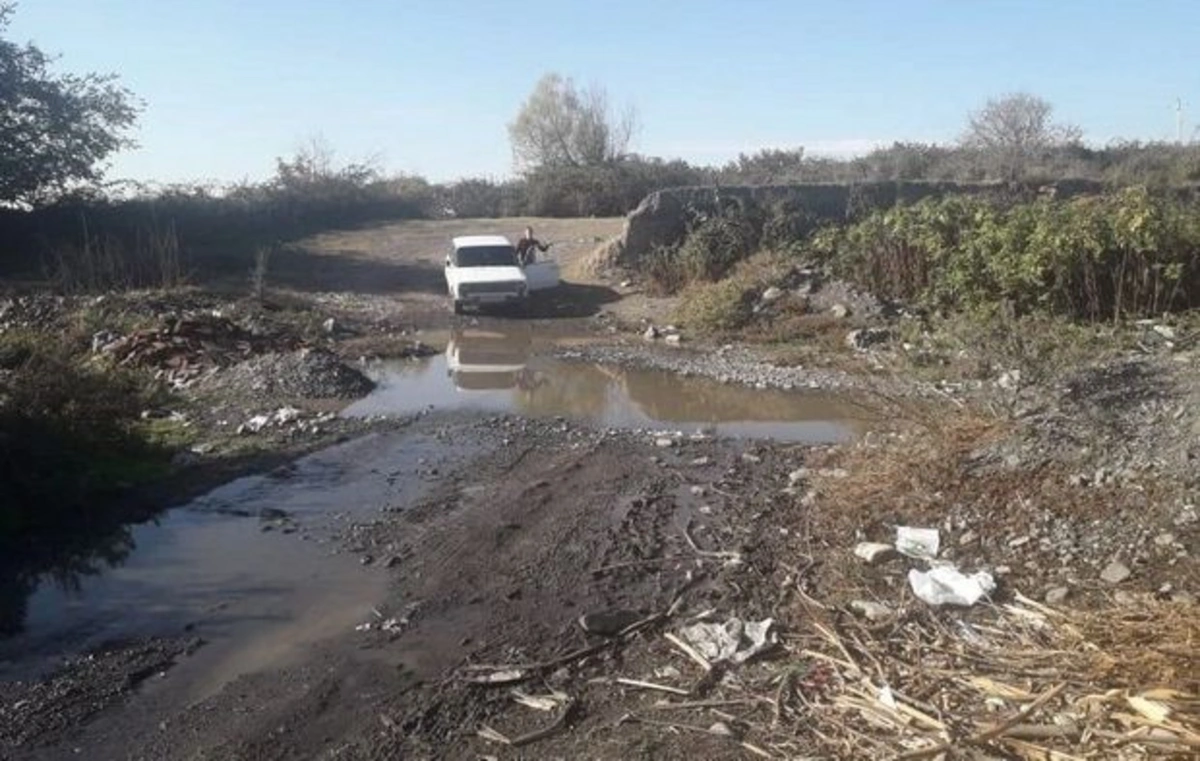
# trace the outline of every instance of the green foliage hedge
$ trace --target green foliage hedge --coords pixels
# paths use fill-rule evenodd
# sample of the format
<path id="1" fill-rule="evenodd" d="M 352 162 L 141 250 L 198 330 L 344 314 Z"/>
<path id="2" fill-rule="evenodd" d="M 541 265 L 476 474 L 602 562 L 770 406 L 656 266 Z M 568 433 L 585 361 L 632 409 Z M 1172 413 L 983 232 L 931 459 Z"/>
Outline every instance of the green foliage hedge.
<path id="1" fill-rule="evenodd" d="M 939 310 L 966 310 L 1006 305 L 1020 313 L 1040 312 L 1093 321 L 1159 314 L 1200 305 L 1200 208 L 1196 203 L 1155 194 L 1140 186 L 1108 194 L 1061 201 L 1046 199 L 1008 206 L 976 197 L 954 196 L 875 212 L 853 225 L 823 230 L 814 236 L 808 249 L 830 267 L 835 274 L 871 290 L 875 295 Z"/>

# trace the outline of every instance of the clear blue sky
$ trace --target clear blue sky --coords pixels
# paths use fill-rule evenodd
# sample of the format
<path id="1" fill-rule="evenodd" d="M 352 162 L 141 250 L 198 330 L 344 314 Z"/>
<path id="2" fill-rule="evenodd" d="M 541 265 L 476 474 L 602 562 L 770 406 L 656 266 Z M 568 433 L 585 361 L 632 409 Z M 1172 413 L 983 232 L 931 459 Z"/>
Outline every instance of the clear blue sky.
<path id="1" fill-rule="evenodd" d="M 343 160 L 376 156 L 387 170 L 420 173 L 437 180 L 473 175 L 504 176 L 512 171 L 506 127 L 541 74 L 552 71 L 606 87 L 613 102 L 635 106 L 642 125 L 633 148 L 645 154 L 716 163 L 762 147 L 806 146 L 810 151 L 843 154 L 894 140 L 952 140 L 960 133 L 966 114 L 994 95 L 1024 89 L 1051 100 L 1060 119 L 1078 124 L 1093 143 L 1115 138 L 1173 139 L 1175 98 L 1183 97 L 1188 134 L 1200 118 L 1200 0 L 854 0 L 811 2 L 799 0 L 511 0 L 21 0 L 9 35 L 61 54 L 62 69 L 113 71 L 147 103 L 137 136 L 142 148 L 115 159 L 112 176 L 166 181 L 262 178 L 272 171 L 274 158 L 321 134 Z"/>

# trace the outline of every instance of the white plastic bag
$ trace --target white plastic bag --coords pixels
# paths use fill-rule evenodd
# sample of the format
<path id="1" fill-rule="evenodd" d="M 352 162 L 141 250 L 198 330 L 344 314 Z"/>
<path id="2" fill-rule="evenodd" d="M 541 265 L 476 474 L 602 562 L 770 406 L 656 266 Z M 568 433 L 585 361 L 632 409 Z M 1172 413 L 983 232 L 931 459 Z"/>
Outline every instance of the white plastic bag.
<path id="1" fill-rule="evenodd" d="M 911 588 L 917 597 L 928 604 L 934 606 L 948 605 L 971 606 L 995 590 L 996 584 L 991 574 L 984 570 L 967 576 L 951 565 L 934 566 L 929 571 L 910 570 L 908 576 Z"/>

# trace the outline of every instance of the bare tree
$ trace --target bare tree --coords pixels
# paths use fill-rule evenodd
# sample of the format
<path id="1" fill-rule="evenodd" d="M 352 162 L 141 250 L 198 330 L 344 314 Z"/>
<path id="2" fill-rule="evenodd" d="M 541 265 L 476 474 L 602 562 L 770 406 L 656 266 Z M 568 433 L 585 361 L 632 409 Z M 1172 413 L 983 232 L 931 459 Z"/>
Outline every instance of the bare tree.
<path id="1" fill-rule="evenodd" d="M 962 146 L 983 152 L 992 159 L 1005 179 L 1019 179 L 1027 173 L 1033 161 L 1050 151 L 1077 143 L 1081 138 L 1081 130 L 1075 126 L 1052 122 L 1053 106 L 1043 98 L 1026 93 L 1013 93 L 997 98 L 988 100 L 984 108 L 970 115 L 967 129 L 961 140 Z"/>
<path id="2" fill-rule="evenodd" d="M 595 85 L 581 90 L 570 79 L 551 72 L 540 80 L 508 128 L 515 162 L 522 169 L 601 166 L 622 158 L 628 149 L 636 124 L 636 113 L 629 107 L 617 116 L 613 113 L 605 90 Z"/>

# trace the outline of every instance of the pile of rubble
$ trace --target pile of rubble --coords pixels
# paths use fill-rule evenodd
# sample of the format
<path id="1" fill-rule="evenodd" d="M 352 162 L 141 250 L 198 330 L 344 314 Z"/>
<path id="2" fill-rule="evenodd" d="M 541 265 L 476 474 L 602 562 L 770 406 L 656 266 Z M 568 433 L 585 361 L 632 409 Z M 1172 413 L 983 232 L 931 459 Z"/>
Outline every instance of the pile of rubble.
<path id="1" fill-rule="evenodd" d="M 271 349 L 296 349 L 302 344 L 298 339 L 270 339 L 245 330 L 229 319 L 215 314 L 200 314 L 182 318 L 169 316 L 160 327 L 139 330 L 123 337 L 109 331 L 100 331 L 93 336 L 92 347 L 94 352 L 111 356 L 119 365 L 152 368 L 158 371 L 156 376 L 175 388 L 186 388 L 202 376 L 214 370 L 232 365 Z"/>

